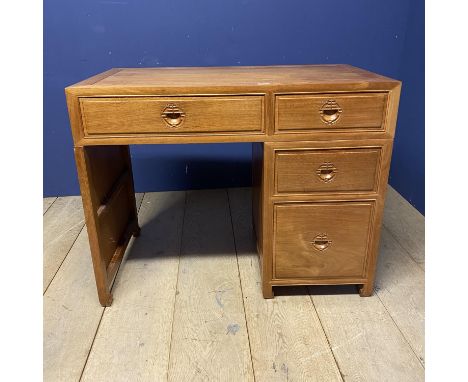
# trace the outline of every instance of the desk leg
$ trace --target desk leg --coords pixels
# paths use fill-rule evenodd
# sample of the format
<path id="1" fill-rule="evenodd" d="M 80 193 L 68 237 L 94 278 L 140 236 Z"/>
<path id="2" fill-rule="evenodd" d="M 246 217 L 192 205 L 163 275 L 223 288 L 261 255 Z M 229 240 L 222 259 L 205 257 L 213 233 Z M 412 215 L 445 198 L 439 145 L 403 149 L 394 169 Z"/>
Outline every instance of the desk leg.
<path id="1" fill-rule="evenodd" d="M 260 262 L 262 289 L 262 294 L 265 299 L 269 299 L 274 297 L 273 287 L 271 283 L 272 277 L 272 246 L 271 239 L 272 235 L 268 233 L 269 225 L 269 219 L 272 219 L 271 214 L 270 201 L 269 192 L 267 188 L 269 183 L 269 175 L 272 170 L 272 158 L 265 157 L 264 143 L 252 143 L 252 220 L 257 242 L 257 251 L 260 257 Z"/>
<path id="2" fill-rule="evenodd" d="M 132 235 L 137 236 L 141 233 L 138 223 L 129 146 L 87 146 L 85 147 L 75 147 L 75 156 L 92 258 L 99 300 L 102 306 L 110 306 L 112 302 L 111 288 L 127 246 Z"/>

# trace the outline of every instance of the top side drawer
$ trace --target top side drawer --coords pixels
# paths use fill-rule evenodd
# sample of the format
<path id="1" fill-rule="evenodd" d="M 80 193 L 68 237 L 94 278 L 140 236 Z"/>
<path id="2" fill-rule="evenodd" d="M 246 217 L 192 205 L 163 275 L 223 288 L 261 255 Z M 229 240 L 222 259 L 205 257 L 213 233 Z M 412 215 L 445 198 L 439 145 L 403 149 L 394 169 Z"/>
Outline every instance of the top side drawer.
<path id="1" fill-rule="evenodd" d="M 176 135 L 198 133 L 262 133 L 264 129 L 264 95 L 230 95 L 228 96 L 196 96 L 162 97 L 155 96 L 147 97 L 80 97 L 80 103 L 81 113 L 85 136 L 131 134 L 149 134 Z"/>
<path id="2" fill-rule="evenodd" d="M 286 95 L 277 95 L 275 99 L 275 133 L 303 133 L 309 131 L 345 131 L 351 129 L 369 131 L 384 131 L 384 117 L 387 101 L 387 93 L 330 93 L 328 94 L 308 94 Z"/>

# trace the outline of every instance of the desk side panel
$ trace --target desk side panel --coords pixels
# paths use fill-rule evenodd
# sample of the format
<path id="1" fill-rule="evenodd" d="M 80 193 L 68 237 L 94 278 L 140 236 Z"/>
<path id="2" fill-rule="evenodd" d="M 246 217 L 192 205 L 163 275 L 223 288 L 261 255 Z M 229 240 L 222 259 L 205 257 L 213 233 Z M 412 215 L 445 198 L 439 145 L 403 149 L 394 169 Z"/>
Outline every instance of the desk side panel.
<path id="1" fill-rule="evenodd" d="M 137 236 L 139 232 L 131 166 L 128 146 L 101 146 L 97 147 L 75 147 L 75 155 L 90 245 L 99 299 L 103 306 L 109 306 L 113 300 L 110 291 L 114 278 L 132 234 Z"/>

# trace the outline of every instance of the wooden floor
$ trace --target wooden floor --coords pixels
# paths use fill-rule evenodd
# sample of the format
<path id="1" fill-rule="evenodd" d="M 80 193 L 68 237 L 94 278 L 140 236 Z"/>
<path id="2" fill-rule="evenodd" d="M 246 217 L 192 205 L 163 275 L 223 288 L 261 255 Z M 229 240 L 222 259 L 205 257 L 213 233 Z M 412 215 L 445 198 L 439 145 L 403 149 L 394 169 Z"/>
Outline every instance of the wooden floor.
<path id="1" fill-rule="evenodd" d="M 80 197 L 44 198 L 44 381 L 51 381 L 298 381 L 424 381 L 424 218 L 393 189 L 389 187 L 381 244 L 375 294 L 369 298 L 359 298 L 354 287 L 319 287 L 277 288 L 275 300 L 264 300 L 261 295 L 259 265 L 252 234 L 250 189 L 238 189 L 137 194 L 142 233 L 138 240 L 132 241 L 114 284 L 114 301 L 112 307 L 102 308 L 98 302 Z"/>

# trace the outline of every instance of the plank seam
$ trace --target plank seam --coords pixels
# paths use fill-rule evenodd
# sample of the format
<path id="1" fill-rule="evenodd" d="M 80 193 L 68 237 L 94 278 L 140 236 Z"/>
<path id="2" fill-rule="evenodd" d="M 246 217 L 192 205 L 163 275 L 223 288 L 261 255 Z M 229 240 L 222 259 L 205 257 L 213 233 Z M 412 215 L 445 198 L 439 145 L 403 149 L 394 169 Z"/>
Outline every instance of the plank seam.
<path id="1" fill-rule="evenodd" d="M 327 334 L 319 314 L 316 308 L 314 303 L 313 298 L 310 293 L 310 287 L 307 287 L 309 298 L 312 304 L 312 306 L 316 314 L 324 335 L 331 353 L 335 362 L 335 364 L 340 374 L 340 379 L 344 382 L 343 374 L 339 366 L 339 364 L 334 353 Z"/>
<path id="2" fill-rule="evenodd" d="M 106 309 L 106 307 L 105 306 L 102 310 L 101 316 L 100 318 L 93 337 L 90 348 L 87 355 L 83 366 L 80 374 L 79 381 L 81 381 L 89 358 L 94 344 L 96 338 Z"/>
<path id="3" fill-rule="evenodd" d="M 250 356 L 253 375 L 254 382 L 256 381 L 256 377 L 255 370 L 252 353 L 250 341 L 250 336 L 247 317 L 246 316 L 246 312 L 242 280 L 240 273 L 239 263 L 238 258 L 238 252 L 234 227 L 232 215 L 232 211 L 230 199 L 229 195 L 229 191 L 230 190 L 226 189 L 227 198 L 230 218 L 232 234 L 234 243 L 234 248 L 236 255 L 236 261 L 241 292 L 242 298 L 242 302 L 244 314 L 244 319 L 246 327 L 247 335 L 248 339 L 249 351 Z"/>
<path id="4" fill-rule="evenodd" d="M 391 235 L 400 245 L 405 251 L 410 258 L 424 271 L 424 268 L 422 267 L 422 263 L 418 262 L 416 259 L 411 256 L 411 250 L 404 245 L 399 239 L 397 234 L 393 232 L 393 230 L 384 222 L 381 224 L 388 230 Z M 398 203 L 408 210 L 413 210 L 422 216 L 423 219 L 425 219 L 424 215 L 423 215 L 403 197 L 395 188 L 388 184 L 389 188 L 391 188 L 396 195 L 396 199 L 400 199 L 394 203 Z M 387 190 L 387 196 L 389 193 Z"/>
<path id="5" fill-rule="evenodd" d="M 172 349 L 173 336 L 174 322 L 176 302 L 178 293 L 179 278 L 180 264 L 180 260 L 182 247 L 184 227 L 185 221 L 186 210 L 187 198 L 187 193 L 185 190 L 184 195 L 184 209 L 181 226 L 181 231 L 179 243 L 178 260 L 177 273 L 176 282 L 176 286 L 174 300 L 172 315 L 171 326 L 171 332 L 169 346 L 169 354 L 167 366 L 166 370 L 166 380 L 169 380 L 169 371 L 171 359 Z"/>
<path id="6" fill-rule="evenodd" d="M 383 227 L 387 230 L 390 235 L 398 244 L 404 251 L 407 256 L 424 272 L 425 272 L 425 270 L 422 265 L 423 264 L 419 262 L 412 256 L 411 255 L 410 251 L 405 246 L 405 245 L 400 242 L 398 238 L 386 224 L 383 224 Z"/>
<path id="7" fill-rule="evenodd" d="M 79 381 L 81 381 L 87 364 L 89 358 L 97 336 L 103 317 L 107 307 L 104 307 L 95 332 L 92 342 L 87 355 L 83 366 L 80 374 Z M 139 205 L 138 204 L 137 213 L 137 217 L 139 212 L 145 196 L 144 192 Z M 112 289 L 113 284 L 115 281 L 116 277 L 115 277 L 112 283 L 111 287 Z M 117 272 L 116 275 L 117 277 Z"/>
<path id="8" fill-rule="evenodd" d="M 417 354 L 404 334 L 396 322 L 384 303 L 380 297 L 379 292 L 378 290 L 375 290 L 377 298 L 378 298 L 382 305 L 394 324 L 413 353 L 418 360 L 424 370 L 426 368 L 425 367 L 424 363 Z"/>
<path id="9" fill-rule="evenodd" d="M 47 208 L 43 213 L 43 217 L 47 212 L 55 202 L 58 198 L 59 197 L 55 197 L 53 201 Z"/>
<path id="10" fill-rule="evenodd" d="M 71 251 L 75 244 L 75 243 L 82 232 L 86 225 L 85 224 L 83 220 L 83 225 L 71 244 L 67 252 L 57 268 L 57 269 L 52 277 L 50 281 L 46 287 L 43 293 L 43 297 L 47 291 L 58 273 L 60 270 L 63 264 Z"/>

